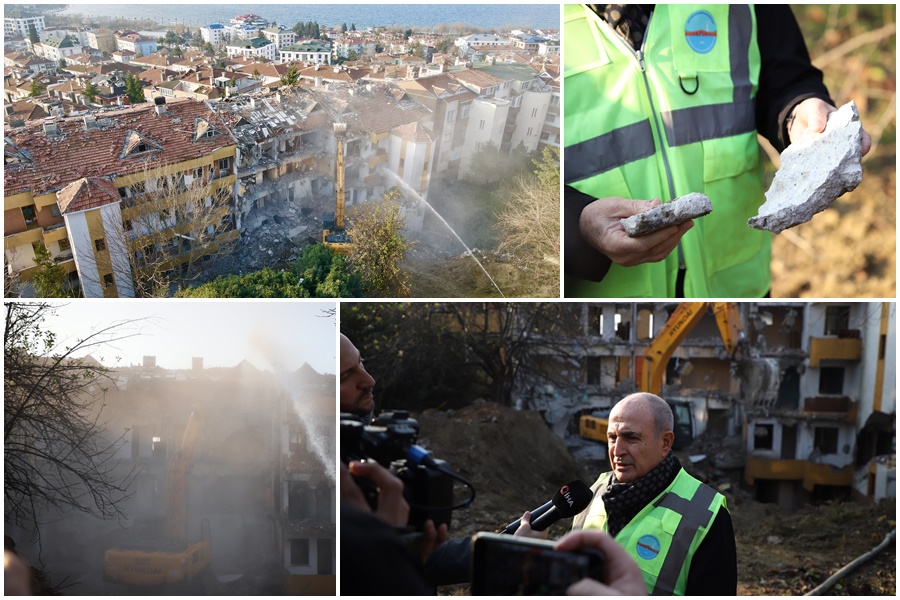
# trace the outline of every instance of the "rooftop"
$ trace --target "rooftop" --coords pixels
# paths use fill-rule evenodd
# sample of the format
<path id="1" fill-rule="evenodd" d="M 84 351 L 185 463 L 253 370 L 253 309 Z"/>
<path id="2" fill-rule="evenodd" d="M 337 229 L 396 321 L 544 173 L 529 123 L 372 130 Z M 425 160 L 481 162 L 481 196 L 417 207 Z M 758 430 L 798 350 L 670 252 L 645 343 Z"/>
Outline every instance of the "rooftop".
<path id="1" fill-rule="evenodd" d="M 217 149 L 234 144 L 229 136 L 222 135 L 193 140 L 195 119 L 205 119 L 218 129 L 227 131 L 238 120 L 234 114 L 227 112 L 217 113 L 207 103 L 185 99 L 169 101 L 164 114 L 158 116 L 151 103 L 96 113 L 96 125 L 86 131 L 83 116 L 61 117 L 54 120 L 55 132 L 44 132 L 43 121 L 33 121 L 18 129 L 6 131 L 7 154 L 12 149 L 26 152 L 31 159 L 5 165 L 4 179 L 6 196 L 29 191 L 35 196 L 54 192 L 79 179 L 121 176 L 146 170 L 149 161 L 170 164 L 207 156 Z M 125 152 L 135 139 L 145 140 L 147 151 L 139 152 Z"/>

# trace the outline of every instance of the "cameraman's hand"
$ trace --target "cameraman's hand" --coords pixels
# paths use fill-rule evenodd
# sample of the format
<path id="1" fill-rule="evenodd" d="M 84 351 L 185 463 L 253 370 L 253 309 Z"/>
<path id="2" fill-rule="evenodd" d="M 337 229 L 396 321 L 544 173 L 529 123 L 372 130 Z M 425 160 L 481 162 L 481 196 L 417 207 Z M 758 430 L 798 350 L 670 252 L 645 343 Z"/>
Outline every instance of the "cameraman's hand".
<path id="1" fill-rule="evenodd" d="M 408 523 L 409 507 L 403 496 L 404 487 L 402 481 L 376 462 L 372 461 L 363 462 L 351 461 L 349 471 L 341 464 L 341 499 L 353 502 L 365 511 L 371 511 L 361 491 L 350 476 L 363 477 L 373 482 L 379 490 L 377 508 L 374 513 L 390 525 L 397 527 L 405 527 Z"/>
<path id="2" fill-rule="evenodd" d="M 448 536 L 448 527 L 446 523 L 440 525 L 440 527 L 436 528 L 433 520 L 429 519 L 425 521 L 422 532 L 423 536 L 420 547 L 423 565 L 427 561 L 432 552 L 441 544 L 447 540 Z"/>
<path id="3" fill-rule="evenodd" d="M 548 529 L 540 532 L 532 530 L 530 522 L 531 515 L 530 511 L 526 511 L 521 518 L 519 528 L 514 532 L 514 536 L 534 538 L 537 539 L 547 539 L 548 535 Z"/>
<path id="4" fill-rule="evenodd" d="M 577 531 L 562 538 L 556 545 L 558 551 L 570 551 L 585 547 L 599 549 L 606 555 L 606 567 L 607 583 L 602 583 L 586 578 L 570 586 L 567 591 L 567 595 L 603 596 L 610 595 L 647 596 L 647 590 L 641 570 L 633 558 L 607 533 L 600 531 Z"/>

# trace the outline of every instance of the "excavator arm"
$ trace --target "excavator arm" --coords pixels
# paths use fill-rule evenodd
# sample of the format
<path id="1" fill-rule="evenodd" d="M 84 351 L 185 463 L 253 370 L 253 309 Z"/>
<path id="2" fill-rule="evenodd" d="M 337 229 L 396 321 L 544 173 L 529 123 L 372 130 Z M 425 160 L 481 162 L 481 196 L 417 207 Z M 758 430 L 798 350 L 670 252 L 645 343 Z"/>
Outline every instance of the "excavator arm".
<path id="1" fill-rule="evenodd" d="M 188 523 L 187 506 L 188 494 L 187 477 L 197 441 L 205 422 L 205 410 L 199 405 L 194 405 L 184 433 L 181 445 L 170 461 L 167 478 L 167 514 L 166 537 L 171 544 L 183 544 L 187 542 Z"/>

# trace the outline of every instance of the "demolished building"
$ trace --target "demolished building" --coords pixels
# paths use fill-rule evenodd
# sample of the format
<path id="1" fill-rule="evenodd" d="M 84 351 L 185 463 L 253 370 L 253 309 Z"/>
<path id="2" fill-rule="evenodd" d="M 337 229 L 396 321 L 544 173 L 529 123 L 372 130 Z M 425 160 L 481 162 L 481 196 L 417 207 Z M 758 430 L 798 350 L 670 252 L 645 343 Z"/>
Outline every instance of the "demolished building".
<path id="1" fill-rule="evenodd" d="M 149 355 L 142 366 L 123 368 L 110 372 L 115 383 L 105 395 L 102 418 L 111 441 L 124 432 L 123 443 L 110 464 L 117 463 L 111 477 L 126 476 L 133 468 L 138 472 L 121 507 L 127 518 L 103 521 L 74 511 L 41 526 L 43 568 L 55 582 L 67 577 L 79 583 L 76 593 L 91 595 L 128 595 L 140 592 L 140 588 L 104 580 L 104 551 L 132 547 L 156 539 L 168 521 L 166 494 L 172 482 L 169 466 L 177 452 L 193 409 L 206 413 L 186 479 L 188 492 L 186 507 L 187 539 L 209 541 L 212 577 L 204 579 L 204 593 L 232 595 L 336 594 L 336 492 L 334 468 L 334 376 L 319 374 L 306 364 L 293 373 L 279 375 L 259 370 L 245 361 L 232 368 L 203 368 L 202 358 L 194 358 L 192 370 L 170 370 L 157 367 L 155 357 Z M 30 533 L 7 524 L 5 533 L 13 537 L 25 559 L 36 560 L 38 549 L 30 543 Z M 161 593 L 156 587 L 142 593 Z"/>
<path id="2" fill-rule="evenodd" d="M 877 499 L 895 495 L 895 457 L 896 319 L 894 303 L 848 303 L 738 303 L 744 334 L 743 348 L 753 360 L 740 363 L 726 353 L 712 313 L 705 315 L 672 353 L 667 365 L 661 396 L 689 405 L 694 435 L 705 434 L 715 450 L 708 459 L 717 467 L 741 477 L 759 499 L 793 509 L 806 501 L 844 495 Z M 567 441 L 576 457 L 603 457 L 595 442 L 579 438 L 579 418 L 583 415 L 604 415 L 623 396 L 638 390 L 639 375 L 648 349 L 677 305 L 640 303 L 600 304 L 579 303 L 572 306 L 578 326 L 572 330 L 571 350 L 566 357 L 546 357 L 555 364 L 556 381 L 530 378 L 519 384 L 519 405 L 541 412 L 553 430 Z"/>

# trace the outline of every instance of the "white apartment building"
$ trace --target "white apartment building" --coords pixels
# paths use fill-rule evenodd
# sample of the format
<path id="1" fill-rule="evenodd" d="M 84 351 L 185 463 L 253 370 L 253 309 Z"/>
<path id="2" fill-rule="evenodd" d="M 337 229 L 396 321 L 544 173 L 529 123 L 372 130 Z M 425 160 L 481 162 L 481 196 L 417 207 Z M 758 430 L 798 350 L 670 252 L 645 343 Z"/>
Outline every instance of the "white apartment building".
<path id="1" fill-rule="evenodd" d="M 21 18 L 11 17 L 4 17 L 4 35 L 6 38 L 17 37 L 27 37 L 29 32 L 29 25 L 34 25 L 35 30 L 39 33 L 45 29 L 45 25 L 44 16 L 30 16 Z"/>
<path id="2" fill-rule="evenodd" d="M 217 23 L 213 23 L 200 28 L 201 36 L 203 40 L 215 46 L 226 41 L 226 28 L 221 24 Z"/>
<path id="3" fill-rule="evenodd" d="M 239 42 L 231 42 L 226 45 L 227 56 L 230 58 L 237 56 L 256 59 L 261 58 L 274 61 L 277 57 L 277 50 L 274 43 L 264 38 L 259 37 L 248 40 Z"/>

